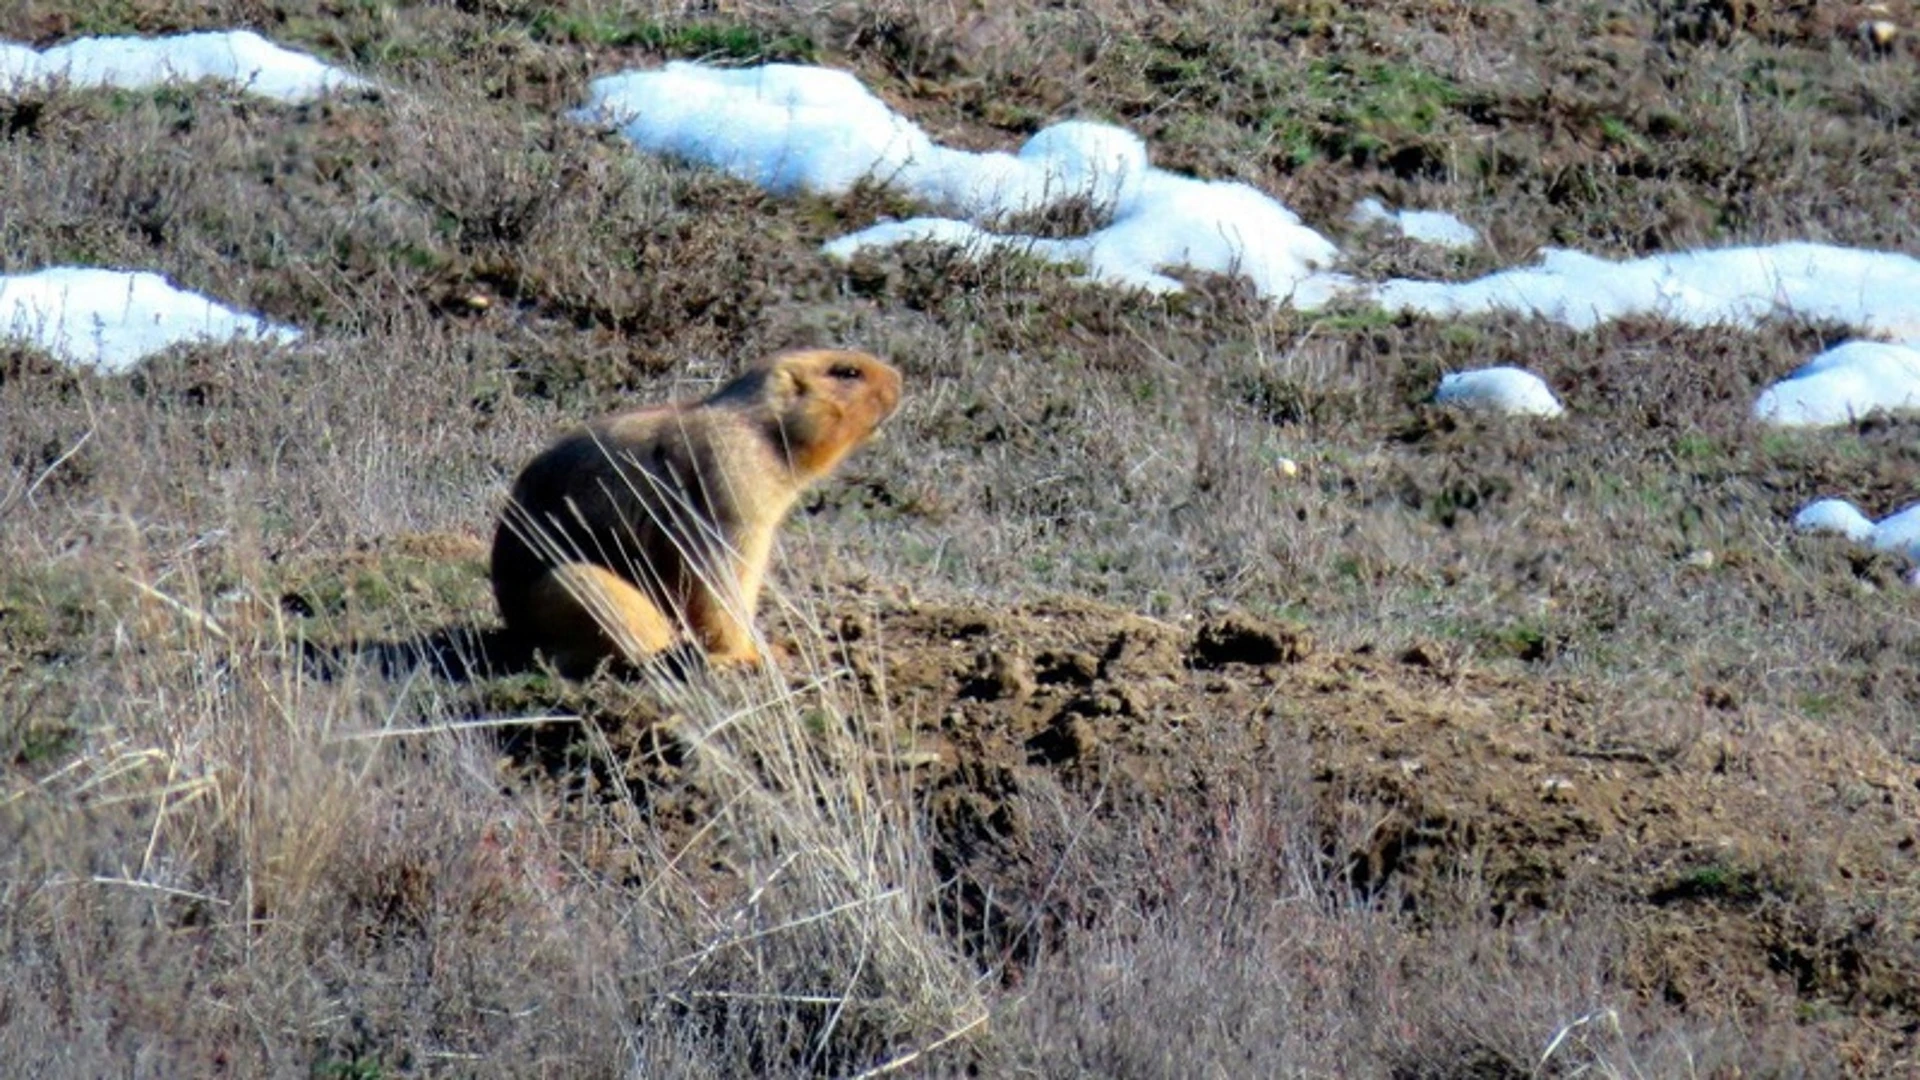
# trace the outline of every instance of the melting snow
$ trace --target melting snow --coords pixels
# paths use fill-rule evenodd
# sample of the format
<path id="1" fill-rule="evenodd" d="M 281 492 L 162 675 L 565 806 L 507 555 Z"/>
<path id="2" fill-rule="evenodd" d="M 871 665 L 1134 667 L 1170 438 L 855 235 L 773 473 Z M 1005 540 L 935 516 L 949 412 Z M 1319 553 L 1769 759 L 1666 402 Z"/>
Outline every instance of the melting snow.
<path id="1" fill-rule="evenodd" d="M 977 255 L 993 251 L 1021 252 L 1050 262 L 1082 266 L 1088 279 L 1162 294 L 1181 291 L 1182 283 L 1161 271 L 1179 269 L 1245 276 L 1261 295 L 1278 301 L 1290 297 L 1303 306 L 1324 302 L 1348 282 L 1341 276 L 1316 272 L 1338 255 L 1334 246 L 1256 190 L 1237 183 L 1208 183 L 1154 171 L 1119 203 L 1111 224 L 1079 238 L 1055 239 L 992 232 L 961 220 L 919 217 L 903 222 L 885 222 L 828 243 L 822 250 L 832 258 L 847 259 L 860 252 L 918 241 L 950 244 Z"/>
<path id="2" fill-rule="evenodd" d="M 0 93 L 15 92 L 25 86 L 62 81 L 78 86 L 146 87 L 171 81 L 223 80 L 260 95 L 291 103 L 310 100 L 333 90 L 366 86 L 366 81 L 304 53 L 284 49 L 249 31 L 190 33 L 158 38 L 126 37 L 86 37 L 40 51 L 0 41 Z"/>
<path id="3" fill-rule="evenodd" d="M 1835 533 L 1856 541 L 1866 541 L 1871 535 L 1875 525 L 1855 506 L 1846 500 L 1831 498 L 1816 501 L 1804 508 L 1794 519 L 1794 526 L 1801 531 Z"/>
<path id="4" fill-rule="evenodd" d="M 1142 140 L 1123 128 L 1077 121 L 1054 125 L 1034 135 L 1017 153 L 977 153 L 942 147 L 845 72 L 782 63 L 735 70 L 677 61 L 656 69 L 597 78 L 577 119 L 614 124 L 639 148 L 717 167 L 776 193 L 842 194 L 864 180 L 888 186 L 939 215 L 884 222 L 825 244 L 824 253 L 838 259 L 914 241 L 952 245 L 974 255 L 1009 251 L 1079 267 L 1089 280 L 1165 293 L 1182 288 L 1173 274 L 1185 270 L 1242 275 L 1266 298 L 1309 310 L 1345 295 L 1390 309 L 1444 318 L 1507 311 L 1553 320 L 1580 331 L 1629 316 L 1654 316 L 1691 326 L 1752 326 L 1769 317 L 1819 318 L 1920 346 L 1920 261 L 1907 255 L 1802 243 L 1724 248 L 1613 261 L 1569 250 L 1543 249 L 1538 263 L 1463 282 L 1396 280 L 1368 284 L 1328 271 L 1340 252 L 1281 203 L 1248 185 L 1195 179 L 1154 168 Z M 1831 351 L 1759 397 L 1753 411 L 1763 421 L 1789 425 L 1838 423 L 1875 409 L 1920 405 L 1920 375 L 1910 347 L 1861 342 Z M 1390 210 L 1368 198 L 1353 213 L 1357 223 L 1387 222 L 1417 240 L 1448 245 L 1474 244 L 1478 234 L 1450 214 Z M 1059 206 L 1082 199 L 1106 225 L 1081 236 L 1056 239 L 993 231 L 1011 215 Z M 1552 398 L 1543 386 L 1512 400 L 1533 412 Z"/>
<path id="5" fill-rule="evenodd" d="M 1763 247 L 1740 247 L 1665 254 L 1618 262 L 1566 250 L 1544 249 L 1539 266 L 1513 269 L 1463 283 L 1390 280 L 1368 291 L 1383 307 L 1445 317 L 1504 310 L 1537 315 L 1583 331 L 1628 316 L 1656 316 L 1689 326 L 1752 326 L 1765 317 L 1786 316 L 1837 321 L 1865 331 L 1920 338 L 1920 261 L 1902 254 L 1856 250 L 1812 243 L 1787 243 Z"/>
<path id="6" fill-rule="evenodd" d="M 1350 222 L 1362 227 L 1385 226 L 1414 241 L 1452 249 L 1465 249 L 1477 246 L 1480 239 L 1478 232 L 1455 216 L 1446 212 L 1413 210 L 1389 211 L 1379 199 L 1369 197 L 1357 204 L 1349 217 Z"/>
<path id="7" fill-rule="evenodd" d="M 183 341 L 249 338 L 290 343 L 299 337 L 299 331 L 225 308 L 202 295 L 176 289 L 162 275 L 87 268 L 59 267 L 17 276 L 0 276 L 0 337 L 24 340 L 70 363 L 95 366 L 112 373 L 124 372 L 146 356 Z"/>
<path id="8" fill-rule="evenodd" d="M 1920 407 L 1920 350 L 1907 345 L 1857 341 L 1830 348 L 1761 394 L 1752 409 L 1756 418 L 1782 426 L 1820 426 L 1847 423 L 1876 409 L 1890 410 Z"/>
<path id="9" fill-rule="evenodd" d="M 1344 288 L 1393 310 L 1448 317 L 1504 310 L 1532 314 L 1584 330 L 1629 315 L 1659 316 L 1690 325 L 1750 325 L 1776 314 L 1825 319 L 1900 338 L 1920 338 L 1920 261 L 1905 255 L 1799 243 L 1675 253 L 1617 262 L 1566 250 L 1544 249 L 1539 264 L 1460 283 L 1399 280 L 1363 286 L 1337 275 L 1313 274 L 1339 256 L 1336 248 L 1269 195 L 1243 184 L 1198 180 L 1154 168 L 1139 137 L 1119 127 L 1078 121 L 1054 125 L 1033 136 L 1016 156 L 943 148 L 845 72 L 782 63 L 737 70 L 676 61 L 659 68 L 598 78 L 576 119 L 612 123 L 640 148 L 714 166 L 773 191 L 841 194 L 865 179 L 887 185 L 946 217 L 886 223 L 831 243 L 828 252 L 843 257 L 864 248 L 926 239 L 981 250 L 1029 249 L 1041 257 L 1084 262 L 1095 279 L 1140 284 L 1163 291 L 1177 287 L 1164 271 L 1182 268 L 1243 272 L 1268 296 L 1306 306 L 1330 299 Z M 1052 241 L 983 229 L 1005 215 L 1056 206 L 1084 198 L 1112 223 L 1086 236 Z M 1427 239 L 1463 239 L 1473 231 L 1448 214 L 1389 211 L 1369 199 L 1355 212 L 1366 220 L 1385 217 Z M 1308 282 L 1303 298 L 1292 286 Z"/>
<path id="10" fill-rule="evenodd" d="M 1371 288 L 1368 293 L 1386 308 L 1449 317 L 1503 310 L 1535 315 L 1581 330 L 1633 315 L 1656 316 L 1690 326 L 1728 325 L 1750 327 L 1769 317 L 1789 316 L 1838 322 L 1860 330 L 1920 342 L 1920 261 L 1904 254 L 1856 250 L 1809 242 L 1664 254 L 1618 263 L 1567 250 L 1546 249 L 1539 266 L 1513 269 L 1463 283 L 1393 280 Z M 1920 406 L 1920 352 L 1905 345 L 1853 341 L 1826 352 L 1761 394 L 1752 409 L 1758 420 L 1788 426 L 1839 424 L 1874 410 Z"/>
<path id="11" fill-rule="evenodd" d="M 818 68 L 777 64 L 745 69 L 719 69 L 692 62 L 671 62 L 661 69 L 602 77 L 591 82 L 589 105 L 571 114 L 578 120 L 614 123 L 640 148 L 713 166 L 779 195 L 805 190 L 831 194 L 843 193 L 865 178 L 887 179 L 899 173 L 918 151 L 923 156 L 932 145 L 926 135 L 871 94 L 849 73 Z"/>
<path id="12" fill-rule="evenodd" d="M 1444 375 L 1435 397 L 1437 403 L 1504 412 L 1508 414 L 1553 417 L 1561 415 L 1564 410 L 1546 382 L 1535 374 L 1515 367 L 1497 367 Z"/>
<path id="13" fill-rule="evenodd" d="M 866 180 L 902 193 L 937 215 L 883 222 L 824 245 L 833 259 L 916 241 L 951 245 L 974 255 L 1010 251 L 1080 267 L 1088 279 L 1164 293 L 1182 288 L 1173 274 L 1184 269 L 1244 275 L 1263 296 L 1307 310 L 1342 296 L 1443 319 L 1505 310 L 1547 319 L 1584 331 L 1627 316 L 1657 317 L 1690 326 L 1752 326 L 1773 317 L 1826 320 L 1900 343 L 1854 342 L 1829 350 L 1760 395 L 1752 410 L 1758 420 L 1783 425 L 1839 424 L 1876 409 L 1920 407 L 1920 261 L 1908 255 L 1802 242 L 1705 250 L 1614 261 L 1567 250 L 1543 249 L 1537 263 L 1462 282 L 1399 280 L 1365 284 L 1331 271 L 1338 249 L 1276 200 L 1245 184 L 1203 181 L 1154 168 L 1142 140 L 1124 129 L 1088 122 L 1055 124 L 1032 137 L 1015 155 L 943 148 L 845 72 L 786 64 L 731 70 L 677 62 L 595 80 L 578 120 L 615 124 L 640 149 L 717 167 L 777 193 L 839 194 Z M 1447 375 L 1435 400 L 1539 416 L 1559 415 L 1562 406 L 1539 377 L 1515 368 Z M 1388 223 L 1414 239 L 1456 247 L 1478 242 L 1476 232 L 1449 214 L 1395 211 L 1370 198 L 1354 209 L 1356 224 Z M 1011 215 L 1059 206 L 1082 199 L 1105 225 L 1082 236 L 1055 239 L 993 231 Z M 1802 515 L 1802 527 L 1833 527 L 1920 554 L 1920 508 L 1910 524 L 1855 522 L 1834 505 L 1817 504 Z"/>
<path id="14" fill-rule="evenodd" d="M 1297 301 L 1325 302 L 1346 280 L 1315 272 L 1338 257 L 1337 248 L 1278 202 L 1246 184 L 1203 181 L 1153 168 L 1141 139 L 1125 129 L 1080 120 L 1054 125 L 1033 135 L 1016 155 L 972 152 L 937 146 L 919 127 L 893 111 L 847 73 L 790 64 L 728 71 L 684 61 L 659 69 L 604 77 L 591 83 L 589 105 L 573 114 L 578 119 L 613 123 L 640 148 L 718 167 L 775 192 L 844 193 L 863 180 L 881 183 L 951 217 L 884 223 L 826 245 L 833 258 L 912 241 L 945 242 L 976 253 L 1013 249 L 1050 261 L 1081 265 L 1090 279 L 1170 293 L 1181 285 L 1164 271 L 1182 269 L 1246 275 L 1264 296 L 1282 301 L 1308 285 Z M 1110 224 L 1081 237 L 1058 240 L 995 232 L 982 227 L 1012 215 L 1065 205 L 1081 199 Z"/>
<path id="15" fill-rule="evenodd" d="M 1822 499 L 1807 506 L 1794 519 L 1795 528 L 1808 532 L 1822 532 L 1839 534 L 1857 542 L 1865 542 L 1878 550 L 1898 553 L 1920 560 L 1920 503 L 1910 506 L 1875 523 L 1851 503 L 1840 499 Z"/>
<path id="16" fill-rule="evenodd" d="M 121 373 L 148 355 L 184 341 L 242 337 L 285 342 L 298 338 L 298 331 L 231 310 L 199 294 L 177 290 L 160 274 L 57 266 L 28 274 L 0 277 L 0 337 L 26 341 L 67 362 Z M 86 37 L 41 51 L 0 41 L 0 95 L 54 82 L 86 87 L 142 88 L 172 81 L 222 80 L 252 93 L 290 103 L 304 102 L 335 90 L 368 86 L 365 80 L 302 53 L 284 49 L 249 31 L 191 33 L 158 38 Z"/>
<path id="17" fill-rule="evenodd" d="M 1882 520 L 1875 525 L 1869 541 L 1876 549 L 1901 553 L 1912 559 L 1920 559 L 1920 503 L 1906 508 Z"/>

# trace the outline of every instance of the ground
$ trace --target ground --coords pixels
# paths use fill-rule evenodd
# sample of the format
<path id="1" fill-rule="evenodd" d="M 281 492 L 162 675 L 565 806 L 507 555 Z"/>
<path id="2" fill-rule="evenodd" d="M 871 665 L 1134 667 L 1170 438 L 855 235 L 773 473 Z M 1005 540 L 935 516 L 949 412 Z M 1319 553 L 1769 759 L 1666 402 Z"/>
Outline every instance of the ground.
<path id="1" fill-rule="evenodd" d="M 183 346 L 122 377 L 72 371 L 22 346 L 0 358 L 0 1055 L 68 1075 L 925 1074 L 1112 1076 L 1902 1075 L 1920 1052 L 1919 627 L 1906 561 L 1789 529 L 1801 504 L 1834 494 L 1882 515 L 1914 500 L 1920 453 L 1911 416 L 1791 433 L 1751 422 L 1753 395 L 1848 330 L 1787 318 L 1753 332 L 1632 322 L 1579 333 L 1508 316 L 1454 322 L 1266 307 L 1223 278 L 1163 300 L 1080 286 L 1057 268 L 914 249 L 836 267 L 817 246 L 903 208 L 883 191 L 783 200 L 566 122 L 590 77 L 675 56 L 844 66 L 945 143 L 1006 150 L 1047 121 L 1089 115 L 1139 130 L 1160 166 L 1259 185 L 1343 244 L 1355 273 L 1461 277 L 1520 262 L 1546 243 L 1612 256 L 1798 238 L 1916 253 L 1912 5 L 1314 3 L 977 7 L 467 3 L 26 3 L 0 13 L 0 37 L 45 45 L 79 35 L 245 25 L 387 83 L 381 95 L 279 107 L 224 88 L 29 93 L 0 103 L 0 272 L 68 262 L 141 268 L 308 332 L 303 347 Z M 762 626 L 788 657 L 777 673 L 709 674 L 683 657 L 636 678 L 562 681 L 499 635 L 484 551 L 511 473 L 563 423 L 628 402 L 691 396 L 770 348 L 827 342 L 874 349 L 907 374 L 902 412 L 790 521 Z M 1441 372 L 1504 363 L 1540 371 L 1570 409 L 1553 422 L 1462 415 L 1427 402 Z M 1487 247 L 1453 254 L 1348 229 L 1346 211 L 1369 193 L 1483 225 Z M 1907 28 L 1884 46 L 1856 29 L 1869 16 Z"/>

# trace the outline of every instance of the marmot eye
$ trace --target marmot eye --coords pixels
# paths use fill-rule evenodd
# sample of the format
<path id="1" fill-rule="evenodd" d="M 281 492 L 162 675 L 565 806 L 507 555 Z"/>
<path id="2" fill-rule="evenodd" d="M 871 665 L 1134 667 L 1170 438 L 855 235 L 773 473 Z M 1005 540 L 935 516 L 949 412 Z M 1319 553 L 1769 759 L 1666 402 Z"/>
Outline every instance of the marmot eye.
<path id="1" fill-rule="evenodd" d="M 828 370 L 828 374 L 835 379 L 855 381 L 862 379 L 864 372 L 856 365 L 843 363 L 831 366 Z"/>

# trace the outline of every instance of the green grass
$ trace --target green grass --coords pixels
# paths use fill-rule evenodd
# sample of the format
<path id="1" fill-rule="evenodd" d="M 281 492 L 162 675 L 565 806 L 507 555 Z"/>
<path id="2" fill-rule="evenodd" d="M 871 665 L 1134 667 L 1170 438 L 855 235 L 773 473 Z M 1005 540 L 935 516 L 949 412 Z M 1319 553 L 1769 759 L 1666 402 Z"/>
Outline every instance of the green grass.
<path id="1" fill-rule="evenodd" d="M 550 9 L 532 19 L 531 28 L 536 37 L 549 42 L 617 48 L 639 48 L 666 54 L 670 57 L 755 63 L 779 61 L 802 63 L 817 60 L 819 49 L 804 35 L 775 32 L 746 23 L 716 20 L 660 21 L 596 12 L 586 14 Z"/>
<path id="2" fill-rule="evenodd" d="M 1288 73 L 1285 80 L 1295 84 L 1298 97 L 1268 114 L 1261 125 L 1284 149 L 1289 160 L 1298 167 L 1323 158 L 1362 164 L 1378 162 L 1437 133 L 1451 110 L 1464 99 L 1461 88 L 1445 76 L 1407 64 L 1376 61 L 1351 62 L 1330 59 L 1312 61 L 1301 73 Z"/>

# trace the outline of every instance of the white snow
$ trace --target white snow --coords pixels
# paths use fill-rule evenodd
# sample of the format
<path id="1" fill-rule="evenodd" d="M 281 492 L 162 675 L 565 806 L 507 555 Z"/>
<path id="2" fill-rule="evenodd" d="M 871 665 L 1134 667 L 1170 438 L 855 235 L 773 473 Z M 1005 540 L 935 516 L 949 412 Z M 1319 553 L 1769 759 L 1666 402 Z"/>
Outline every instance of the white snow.
<path id="1" fill-rule="evenodd" d="M 576 118 L 614 124 L 641 149 L 715 166 L 778 193 L 842 194 L 863 180 L 884 185 L 918 202 L 930 215 L 880 224 L 825 245 L 833 258 L 912 241 L 957 245 L 973 253 L 1014 250 L 1083 267 L 1089 279 L 1169 293 L 1181 288 L 1173 274 L 1185 270 L 1242 274 L 1266 297 L 1310 309 L 1345 293 L 1394 310 L 1449 317 L 1510 310 L 1553 320 L 1581 330 L 1630 315 L 1657 316 L 1693 326 L 1749 326 L 1775 315 L 1837 321 L 1869 334 L 1920 340 L 1920 261 L 1905 255 L 1803 243 L 1679 252 L 1617 262 L 1568 250 L 1545 249 L 1537 263 L 1466 282 L 1398 280 L 1366 285 L 1327 271 L 1340 252 L 1278 201 L 1246 184 L 1199 180 L 1154 168 L 1142 140 L 1125 129 L 1081 120 L 1058 124 L 1035 134 L 1017 154 L 979 153 L 942 147 L 845 72 L 782 63 L 735 70 L 677 61 L 658 68 L 597 78 Z M 1048 208 L 1081 198 L 1109 223 L 1083 236 L 1053 239 L 991 231 L 1011 214 Z M 1358 222 L 1384 221 L 1426 243 L 1475 243 L 1475 231 L 1449 214 L 1390 210 L 1371 198 L 1355 209 Z"/>
<path id="2" fill-rule="evenodd" d="M 1126 129 L 1085 122 L 1060 123 L 1033 136 L 1017 155 L 969 152 L 937 146 L 925 132 L 874 96 L 848 72 L 783 63 L 743 69 L 718 69 L 695 62 L 672 61 L 661 68 L 602 77 L 590 83 L 588 104 L 572 114 L 576 120 L 613 124 L 641 149 L 712 166 L 775 193 L 844 194 L 864 180 L 889 186 L 934 209 L 974 220 L 1046 208 L 1074 198 L 1087 198 L 1099 212 L 1111 212 L 1126 188 L 1150 170 L 1144 143 Z"/>
<path id="3" fill-rule="evenodd" d="M 1179 270 L 1241 275 L 1250 281 L 1259 294 L 1275 302 L 1291 298 L 1303 307 L 1323 303 L 1348 283 L 1346 278 L 1320 271 L 1338 256 L 1332 243 L 1304 225 L 1289 211 L 1251 187 L 1239 183 L 1204 182 L 1154 169 L 1121 193 L 1110 224 L 1081 237 L 1058 239 L 996 233 L 952 219 L 918 218 L 905 222 L 885 222 L 828 243 L 822 251 L 843 260 L 861 252 L 920 240 L 956 244 L 977 253 L 998 250 L 1018 251 L 1052 262 L 1082 266 L 1088 279 L 1162 294 L 1182 291 L 1183 285 L 1164 271 Z"/>
<path id="4" fill-rule="evenodd" d="M 1443 375 L 1435 398 L 1435 402 L 1470 408 L 1492 410 L 1514 415 L 1553 417 L 1561 415 L 1564 410 L 1546 382 L 1535 374 L 1515 367 L 1497 367 Z"/>
<path id="5" fill-rule="evenodd" d="M 1835 533 L 1857 542 L 1865 542 L 1877 550 L 1897 553 L 1920 560 L 1920 504 L 1914 504 L 1875 523 L 1854 505 L 1844 500 L 1830 498 L 1816 501 L 1802 510 L 1794 519 L 1794 526 L 1801 531 Z"/>
<path id="6" fill-rule="evenodd" d="M 719 69 L 692 62 L 669 62 L 664 68 L 602 77 L 590 83 L 588 105 L 572 114 L 577 120 L 613 123 L 640 148 L 716 167 L 779 195 L 804 190 L 833 194 L 843 193 L 864 178 L 895 176 L 916 153 L 924 156 L 931 143 L 924 133 L 873 96 L 850 74 L 827 69 L 778 64 L 746 69 Z"/>
<path id="7" fill-rule="evenodd" d="M 1920 342 L 1920 260 L 1900 253 L 1867 251 L 1808 242 L 1660 254 L 1619 263 L 1560 248 L 1544 250 L 1539 265 L 1508 270 L 1463 283 L 1393 280 L 1371 287 L 1366 293 L 1386 308 L 1449 318 L 1505 310 L 1529 314 L 1583 330 L 1629 316 L 1654 316 L 1689 326 L 1753 327 L 1765 318 L 1794 317 L 1837 322 L 1867 333 Z M 1920 406 L 1920 353 L 1908 345 L 1858 341 L 1829 350 L 1760 395 L 1752 410 L 1761 421 L 1788 426 L 1840 424 L 1875 410 Z"/>
<path id="8" fill-rule="evenodd" d="M 1825 351 L 1761 394 L 1753 407 L 1755 418 L 1781 426 L 1820 426 L 1847 423 L 1876 409 L 1893 410 L 1920 407 L 1920 350 L 1908 345 L 1853 340 Z"/>
<path id="9" fill-rule="evenodd" d="M 1793 522 L 1795 528 L 1804 532 L 1835 533 L 1857 542 L 1866 541 L 1872 534 L 1875 525 L 1855 505 L 1843 499 L 1830 498 L 1819 500 L 1802 509 Z"/>
<path id="10" fill-rule="evenodd" d="M 1688 326 L 1754 326 L 1763 318 L 1781 316 L 1833 320 L 1867 332 L 1920 338 L 1920 260 L 1898 253 L 1865 251 L 1809 242 L 1757 247 L 1736 247 L 1664 254 L 1617 262 L 1563 249 L 1544 249 L 1538 266 L 1512 269 L 1463 283 L 1391 280 L 1366 291 L 1385 308 L 1445 317 L 1503 311 L 1533 314 L 1583 331 L 1628 316 L 1656 316 Z"/>
<path id="11" fill-rule="evenodd" d="M 1464 249 L 1476 247 L 1481 239 L 1477 230 L 1450 213 L 1438 211 L 1409 210 L 1389 211 L 1381 200 L 1371 197 L 1359 201 L 1349 216 L 1350 222 L 1363 228 L 1384 226 L 1414 241 L 1452 249 Z"/>
<path id="12" fill-rule="evenodd" d="M 298 338 L 299 331 L 229 309 L 202 295 L 174 288 L 161 274 L 92 268 L 56 267 L 16 276 L 0 276 L 0 337 L 28 342 L 70 363 L 123 373 L 146 356 L 183 341 L 243 338 L 288 342 Z M 302 53 L 286 50 L 249 31 L 191 33 L 155 38 L 130 37 L 85 37 L 43 51 L 0 41 L 0 96 L 52 83 L 88 87 L 142 88 L 174 81 L 220 80 L 252 93 L 290 103 L 307 101 L 333 91 L 370 85 L 363 79 Z"/>
<path id="13" fill-rule="evenodd" d="M 1272 300 L 1323 302 L 1347 281 L 1317 272 L 1338 257 L 1335 246 L 1270 197 L 1246 184 L 1199 180 L 1153 168 L 1140 138 L 1122 128 L 1079 120 L 1054 125 L 1033 135 L 1016 155 L 971 152 L 938 146 L 919 127 L 893 111 L 846 73 L 788 64 L 727 71 L 685 61 L 657 69 L 604 77 L 591 83 L 589 104 L 572 115 L 581 120 L 612 123 L 640 148 L 714 166 L 777 193 L 842 194 L 863 180 L 887 186 L 946 216 L 884 223 L 825 245 L 827 255 L 843 259 L 865 250 L 918 241 L 957 245 L 973 253 L 1014 249 L 1050 261 L 1081 266 L 1089 279 L 1167 293 L 1182 288 L 1169 270 L 1242 274 Z M 1057 240 L 985 229 L 1013 214 L 1061 206 L 1080 199 L 1110 223 L 1084 236 Z"/>
<path id="14" fill-rule="evenodd" d="M 307 101 L 335 90 L 367 86 L 366 81 L 304 53 L 283 49 L 250 30 L 190 33 L 156 38 L 126 36 L 82 38 L 41 51 L 0 41 L 0 94 L 16 92 L 26 87 L 64 81 L 73 86 L 142 88 L 174 81 L 222 80 L 257 94 L 289 103 Z"/>
<path id="15" fill-rule="evenodd" d="M 1868 540 L 1877 550 L 1901 553 L 1910 558 L 1920 558 L 1920 503 L 1908 507 L 1882 520 L 1875 525 Z"/>
<path id="16" fill-rule="evenodd" d="M 288 342 L 298 339 L 299 331 L 231 310 L 197 293 L 176 289 L 160 274 L 88 268 L 57 267 L 17 276 L 0 276 L 0 337 L 25 341 L 70 363 L 97 367 L 111 373 L 124 372 L 146 356 L 183 341 L 243 338 Z"/>
<path id="17" fill-rule="evenodd" d="M 1551 320 L 1581 331 L 1628 316 L 1656 317 L 1690 326 L 1750 327 L 1775 316 L 1830 321 L 1903 344 L 1856 342 L 1831 350 L 1761 395 L 1753 410 L 1760 420 L 1784 425 L 1837 424 L 1873 410 L 1920 406 L 1920 258 L 1804 242 L 1701 250 L 1615 261 L 1564 249 L 1542 249 L 1537 262 L 1461 283 L 1399 279 L 1367 284 L 1329 270 L 1341 253 L 1277 200 L 1245 184 L 1195 179 L 1154 168 L 1139 136 L 1122 128 L 1078 120 L 1039 131 L 1016 153 L 976 153 L 941 146 L 845 72 L 783 63 L 736 70 L 676 61 L 658 68 L 597 78 L 576 120 L 613 124 L 641 149 L 716 167 L 777 193 L 843 194 L 864 181 L 883 185 L 917 202 L 928 215 L 883 222 L 823 245 L 835 260 L 911 242 L 950 245 L 975 257 L 1009 251 L 1079 268 L 1087 280 L 1164 293 L 1179 292 L 1183 270 L 1241 275 L 1265 298 L 1307 311 L 1341 297 L 1444 319 L 1506 310 Z M 1357 225 L 1386 224 L 1419 241 L 1459 247 L 1479 242 L 1476 231 L 1450 214 L 1428 211 L 1390 211 L 1377 199 L 1365 199 L 1352 212 Z M 1082 236 L 1051 238 L 996 231 L 1012 215 L 1051 208 L 1082 199 L 1105 224 Z M 1551 415 L 1560 408 L 1544 385 L 1524 388 L 1456 378 L 1444 392 L 1462 401 Z"/>

